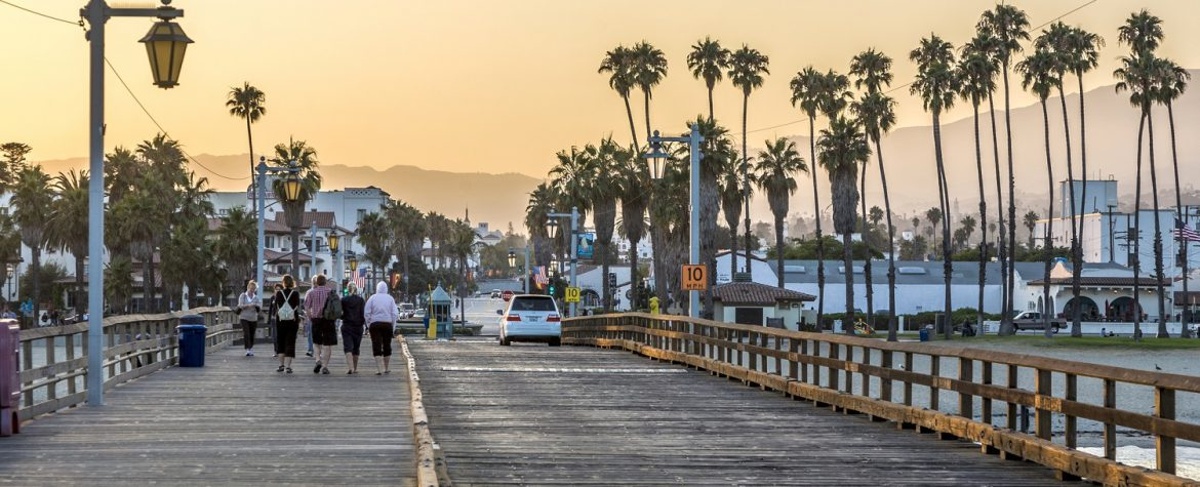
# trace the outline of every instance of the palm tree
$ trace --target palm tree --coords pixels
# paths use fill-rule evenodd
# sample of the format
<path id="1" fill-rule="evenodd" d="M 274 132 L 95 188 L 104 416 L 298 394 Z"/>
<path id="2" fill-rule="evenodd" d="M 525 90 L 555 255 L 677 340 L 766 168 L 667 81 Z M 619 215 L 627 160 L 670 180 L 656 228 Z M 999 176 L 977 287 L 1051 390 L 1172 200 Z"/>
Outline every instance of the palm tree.
<path id="1" fill-rule="evenodd" d="M 1176 200 L 1176 218 L 1182 221 L 1186 219 L 1182 209 L 1178 159 L 1176 147 L 1175 128 L 1173 112 L 1173 101 L 1183 94 L 1190 79 L 1190 74 L 1173 61 L 1162 59 L 1160 67 L 1164 70 L 1159 75 L 1160 81 L 1155 98 L 1155 102 L 1163 104 L 1167 107 L 1169 125 L 1171 134 L 1171 146 L 1174 181 Z M 1190 242 L 1181 235 L 1177 238 L 1182 268 L 1181 275 L 1186 277 L 1182 280 L 1183 296 L 1189 296 L 1188 285 L 1188 260 L 1187 247 Z M 1190 305 L 1184 305 L 1189 311 L 1181 314 L 1181 338 L 1190 338 L 1190 333 L 1188 325 L 1190 311 Z"/>
<path id="2" fill-rule="evenodd" d="M 634 68 L 634 51 L 619 44 L 614 50 L 606 52 L 597 73 L 610 73 L 609 86 L 621 96 L 626 109 L 634 148 L 639 147 L 634 120 L 629 99 L 633 87 L 637 84 Z"/>
<path id="3" fill-rule="evenodd" d="M 984 291 L 986 280 L 987 244 L 987 215 L 981 137 L 979 126 L 979 108 L 983 100 L 995 90 L 996 64 L 992 61 L 990 51 L 992 47 L 989 43 L 992 38 L 985 36 L 978 36 L 969 43 L 964 45 L 958 69 L 960 79 L 961 97 L 972 104 L 973 114 L 976 166 L 978 179 L 980 226 L 984 231 L 979 246 L 978 298 L 976 323 L 983 324 L 984 302 Z"/>
<path id="4" fill-rule="evenodd" d="M 744 45 L 731 55 L 728 75 L 733 85 L 741 90 L 743 95 L 743 116 L 742 153 L 744 157 L 742 164 L 745 213 L 744 217 L 745 225 L 745 247 L 748 253 L 752 248 L 751 244 L 750 213 L 749 207 L 750 191 L 749 165 L 747 143 L 747 124 L 748 100 L 751 93 L 763 84 L 763 75 L 768 73 L 769 57 L 754 49 Z M 752 266 L 747 262 L 746 271 L 748 276 L 752 274 Z"/>
<path id="5" fill-rule="evenodd" d="M 796 150 L 794 143 L 785 138 L 778 138 L 773 141 L 765 141 L 766 150 L 759 153 L 755 169 L 754 181 L 766 193 L 769 205 L 774 218 L 774 227 L 775 231 L 778 287 L 784 289 L 783 240 L 783 229 L 784 221 L 789 209 L 789 198 L 796 192 L 797 184 L 792 174 L 798 172 L 808 172 L 808 167 Z"/>
<path id="6" fill-rule="evenodd" d="M 1078 210 L 1076 202 L 1082 200 L 1076 199 L 1070 136 L 1070 127 L 1065 95 L 1063 87 L 1065 75 L 1071 66 L 1071 54 L 1068 44 L 1074 31 L 1061 22 L 1055 22 L 1035 40 L 1035 48 L 1044 52 L 1053 75 L 1052 80 L 1059 96 L 1063 118 L 1068 188 L 1068 198 L 1070 210 L 1070 251 L 1072 259 L 1072 297 L 1074 305 L 1072 315 L 1072 336 L 1082 336 L 1080 321 L 1083 308 L 1077 304 L 1080 298 L 1080 280 L 1082 263 L 1078 228 L 1076 224 Z"/>
<path id="7" fill-rule="evenodd" d="M 1138 139 L 1137 175 L 1135 205 L 1135 215 L 1140 215 L 1141 151 L 1143 128 L 1148 137 L 1150 176 L 1155 228 L 1154 232 L 1155 276 L 1158 299 L 1158 337 L 1167 337 L 1163 283 L 1161 230 L 1158 217 L 1159 207 L 1151 109 L 1163 69 L 1162 62 L 1153 54 L 1164 36 L 1161 26 L 1161 20 L 1144 10 L 1132 15 L 1119 29 L 1119 42 L 1131 46 L 1131 55 L 1121 57 L 1122 65 L 1114 74 L 1119 80 L 1116 88 L 1119 93 L 1127 89 L 1131 92 L 1130 102 L 1141 110 Z M 1136 277 L 1140 277 L 1140 263 L 1135 259 L 1134 272 Z M 1139 223 L 1140 218 L 1135 218 L 1134 234 L 1140 236 Z M 1139 318 L 1135 318 L 1135 331 L 1140 333 Z M 1135 242 L 1135 254 L 1140 251 L 1139 238 Z M 1138 294 L 1137 279 L 1133 293 Z M 1135 297 L 1135 302 L 1140 312 L 1140 304 Z"/>
<path id="8" fill-rule="evenodd" d="M 1043 114 L 1048 190 L 1049 200 L 1045 231 L 1045 249 L 1043 287 L 1043 302 L 1045 307 L 1042 311 L 1045 337 L 1051 338 L 1053 333 L 1050 326 L 1050 319 L 1055 310 L 1050 308 L 1050 274 L 1053 260 L 1051 239 L 1054 214 L 1054 187 L 1053 170 L 1050 146 L 1049 118 L 1047 106 L 1047 100 L 1054 86 L 1062 82 L 1055 54 L 1045 45 L 1038 45 L 1033 54 L 1016 64 L 1017 71 L 1022 74 L 1022 87 L 1038 96 Z"/>
<path id="9" fill-rule="evenodd" d="M 851 60 L 850 74 L 855 77 L 855 88 L 867 90 L 861 100 L 852 103 L 851 107 L 869 140 L 875 145 L 883 188 L 889 234 L 889 338 L 895 339 L 891 316 L 895 315 L 894 288 L 895 284 L 894 245 L 894 229 L 891 225 L 891 214 L 890 203 L 880 148 L 880 134 L 889 130 L 896 120 L 893 109 L 894 101 L 882 92 L 883 88 L 890 86 L 894 75 L 890 72 L 892 59 L 886 55 L 872 48 L 855 55 Z M 871 259 L 869 255 L 864 262 L 864 276 L 867 304 L 867 322 L 874 324 L 874 309 Z M 864 222 L 867 217 L 866 204 L 866 172 L 869 164 L 863 164 L 860 196 Z"/>
<path id="10" fill-rule="evenodd" d="M 131 261 L 126 256 L 114 256 L 112 260 L 106 264 L 104 272 L 104 295 L 109 304 L 108 310 L 127 310 L 128 301 L 133 294 L 133 270 Z"/>
<path id="11" fill-rule="evenodd" d="M 723 71 L 729 68 L 731 52 L 721 46 L 719 42 L 706 36 L 705 39 L 696 43 L 687 57 L 687 65 L 696 79 L 703 79 L 706 83 L 709 111 L 709 121 L 715 120 L 713 97 L 713 91 L 717 82 L 723 80 Z"/>
<path id="12" fill-rule="evenodd" d="M 1025 12 L 1012 5 L 999 4 L 993 10 L 985 11 L 977 25 L 977 30 L 995 38 L 997 42 L 994 54 L 1000 65 L 1004 91 L 1005 125 L 1009 190 L 1008 195 L 1008 243 L 1015 251 L 1015 231 L 1016 211 L 1014 194 L 1015 186 L 1010 100 L 1009 69 L 1013 54 L 1022 51 L 1022 42 L 1029 40 L 1029 21 Z M 1010 264 L 1007 269 L 1007 293 L 1002 313 L 1000 334 L 1007 335 L 1015 333 L 1011 321 L 1014 308 L 1015 270 Z M 1010 261 L 1015 252 L 1008 252 Z"/>
<path id="13" fill-rule="evenodd" d="M 392 201 L 384 211 L 389 225 L 393 230 L 392 235 L 394 242 L 393 248 L 402 267 L 404 288 L 404 299 L 408 299 L 410 292 L 409 284 L 410 278 L 410 259 L 418 257 L 423 246 L 426 227 L 422 212 L 406 202 Z"/>
<path id="14" fill-rule="evenodd" d="M 300 181 L 300 190 L 297 198 L 293 201 L 282 201 L 286 222 L 290 230 L 292 253 L 290 267 L 293 273 L 299 270 L 299 254 L 300 230 L 306 205 L 320 190 L 322 182 L 316 150 L 302 141 L 291 138 L 287 144 L 278 144 L 274 147 L 276 156 L 269 161 L 279 168 L 291 168 L 297 171 L 296 175 Z M 271 191 L 276 195 L 284 194 L 285 179 L 275 179 Z"/>
<path id="15" fill-rule="evenodd" d="M 790 82 L 790 86 L 792 93 L 791 102 L 794 107 L 799 101 L 801 110 L 807 115 L 809 122 L 810 160 L 816 160 L 816 148 L 815 121 L 818 111 L 822 106 L 822 101 L 826 96 L 824 75 L 815 70 L 811 65 L 798 72 Z M 820 213 L 822 209 L 819 196 L 816 171 L 810 171 L 813 193 L 815 224 L 815 236 L 817 243 L 817 257 L 818 297 L 817 320 L 818 325 L 823 322 L 825 273 L 824 264 L 824 241 L 822 231 Z"/>
<path id="16" fill-rule="evenodd" d="M 1022 221 L 1025 228 L 1026 228 L 1029 235 L 1029 239 L 1027 243 L 1027 247 L 1030 252 L 1034 251 L 1035 243 L 1033 231 L 1036 226 L 1037 222 L 1040 217 L 1034 210 L 1029 210 L 1023 217 Z"/>
<path id="17" fill-rule="evenodd" d="M 532 191 L 527 205 L 524 224 L 529 232 L 530 238 L 528 245 L 533 247 L 527 250 L 535 256 L 534 266 L 542 254 L 549 254 L 547 243 L 549 239 L 545 228 L 549 213 L 553 211 L 563 198 L 559 191 L 559 186 L 547 183 L 541 183 Z M 523 269 L 526 274 L 530 273 L 531 269 Z M 525 292 L 532 292 L 530 288 Z"/>
<path id="18" fill-rule="evenodd" d="M 1005 210 L 999 146 L 999 128 L 997 123 L 994 96 L 996 86 L 994 78 L 999 72 L 1001 65 L 1000 57 L 1001 51 L 1001 41 L 988 29 L 979 29 L 974 37 L 967 45 L 964 54 L 983 55 L 992 66 L 993 78 L 990 89 L 986 93 L 990 121 L 996 195 L 996 224 L 981 225 L 985 235 L 988 230 L 995 229 L 997 255 L 1000 265 L 1000 270 L 1002 323 L 1007 322 L 1009 297 L 1011 290 L 1008 285 L 1009 268 L 1011 264 L 1010 251 L 1015 249 L 1015 243 L 1010 244 L 1005 225 Z"/>
<path id="19" fill-rule="evenodd" d="M 630 309 L 636 310 L 639 297 L 636 283 L 640 282 L 638 272 L 638 246 L 645 232 L 646 225 L 645 217 L 648 200 L 649 177 L 646 165 L 638 158 L 634 157 L 618 161 L 618 166 L 615 171 L 616 187 L 621 204 L 621 217 L 620 228 L 626 239 L 630 241 L 629 261 L 630 265 Z"/>
<path id="20" fill-rule="evenodd" d="M 725 217 L 725 221 L 729 230 L 732 244 L 730 275 L 731 277 L 738 271 L 737 262 L 736 245 L 738 234 L 738 224 L 741 217 L 743 193 L 741 186 L 741 179 L 739 171 L 739 165 L 730 163 L 724 165 L 724 170 L 718 177 L 718 190 L 721 208 Z M 736 150 L 729 157 L 730 162 L 738 160 Z M 749 256 L 745 265 L 750 266 Z"/>
<path id="21" fill-rule="evenodd" d="M 225 106 L 229 109 L 229 115 L 245 120 L 249 147 L 249 162 L 251 181 L 251 194 L 257 195 L 257 179 L 255 175 L 255 163 L 251 125 L 266 115 L 265 98 L 265 93 L 245 81 L 243 87 L 231 87 Z M 257 206 L 251 207 L 252 213 L 257 214 Z M 257 199 L 254 197 L 252 205 L 257 205 Z"/>
<path id="22" fill-rule="evenodd" d="M 33 150 L 29 145 L 19 142 L 7 142 L 0 145 L 0 155 L 3 155 L 3 160 L 0 160 L 0 194 L 7 192 L 10 185 L 14 183 L 16 178 L 20 171 L 24 169 L 26 165 L 26 155 Z"/>
<path id="23" fill-rule="evenodd" d="M 950 246 L 949 213 L 949 197 L 941 145 L 940 114 L 953 106 L 958 86 L 958 79 L 954 71 L 954 61 L 953 46 L 935 35 L 922 39 L 919 47 L 910 52 L 910 59 L 918 64 L 918 74 L 910 88 L 910 93 L 922 97 L 924 108 L 932 115 L 936 165 L 938 178 L 940 208 L 942 215 L 942 246 L 944 277 L 944 338 L 949 339 L 952 335 L 951 316 L 952 306 L 951 291 L 952 269 Z"/>
<path id="24" fill-rule="evenodd" d="M 663 52 L 647 42 L 643 41 L 633 45 L 632 51 L 633 61 L 632 67 L 633 79 L 644 95 L 644 101 L 646 132 L 649 136 L 651 132 L 650 113 L 650 101 L 653 87 L 659 84 L 666 75 L 667 71 L 667 61 Z"/>
<path id="25" fill-rule="evenodd" d="M 1079 28 L 1071 28 L 1060 46 L 1063 56 L 1062 60 L 1077 78 L 1080 101 L 1080 162 L 1083 179 L 1087 178 L 1086 126 L 1085 119 L 1085 96 L 1082 80 L 1083 74 L 1098 66 L 1098 50 L 1104 46 L 1104 39 L 1098 35 Z M 1073 294 L 1079 283 L 1082 269 L 1082 254 L 1081 245 L 1077 245 L 1072 256 L 1073 268 Z M 1074 338 L 1082 336 L 1081 326 L 1074 320 L 1071 333 Z M 1087 202 L 1087 184 L 1082 184 L 1079 201 Z M 1079 218 L 1076 235 L 1082 235 L 1084 230 L 1084 219 Z M 1186 276 L 1186 260 L 1183 272 Z M 1187 284 L 1185 280 L 1184 285 L 1185 296 Z M 1186 334 L 1187 329 L 1186 324 L 1183 329 Z"/>
<path id="26" fill-rule="evenodd" d="M 717 216 L 721 202 L 718 185 L 719 178 L 735 160 L 733 144 L 728 135 L 728 130 L 712 120 L 699 116 L 688 124 L 688 132 L 692 126 L 697 126 L 703 139 L 700 179 L 700 262 L 714 271 L 708 273 L 708 288 L 703 294 L 704 309 L 702 316 L 711 318 L 712 310 L 711 291 L 716 282 L 716 252 L 714 236 L 717 230 Z M 740 206 L 740 199 L 733 202 L 735 206 Z"/>
<path id="27" fill-rule="evenodd" d="M 81 317 L 85 306 L 84 262 L 88 255 L 88 194 L 89 174 L 86 170 L 79 172 L 73 169 L 66 173 L 60 173 L 54 178 L 53 191 L 58 197 L 54 200 L 49 217 L 46 223 L 46 242 L 50 248 L 70 252 L 75 260 L 75 311 Z"/>
<path id="28" fill-rule="evenodd" d="M 256 224 L 256 215 L 251 215 L 243 206 L 238 206 L 229 210 L 221 219 L 221 225 L 215 231 L 214 253 L 218 261 L 222 263 L 227 271 L 227 284 L 233 289 L 238 289 L 238 285 L 248 280 L 252 274 L 252 268 L 256 259 L 255 251 L 257 243 Z M 258 283 L 264 287 L 266 283 Z"/>
<path id="29" fill-rule="evenodd" d="M 155 310 L 155 282 L 152 272 L 152 263 L 155 252 L 155 241 L 170 224 L 160 210 L 160 203 L 155 197 L 153 189 L 139 189 L 126 195 L 110 207 L 111 214 L 110 225 L 114 231 L 108 233 L 114 235 L 113 239 L 122 238 L 121 244 L 109 243 L 109 248 L 127 246 L 129 255 L 141 261 L 142 281 L 142 305 L 138 308 L 139 312 L 149 312 Z"/>
<path id="30" fill-rule="evenodd" d="M 616 219 L 620 182 L 617 178 L 603 177 L 592 180 L 592 198 L 593 220 L 596 233 L 596 252 L 601 260 L 603 281 L 602 285 L 604 310 L 608 313 L 612 308 L 611 304 L 615 289 L 610 289 L 608 277 L 610 270 L 609 251 L 616 225 Z M 593 161 L 597 174 L 615 174 L 625 165 L 640 159 L 635 153 L 620 146 L 610 136 L 601 141 L 597 156 Z"/>
<path id="31" fill-rule="evenodd" d="M 854 323 L 853 268 L 851 234 L 855 231 L 856 210 L 858 195 L 856 184 L 858 177 L 858 164 L 865 163 L 869 160 L 870 150 L 866 137 L 856 121 L 838 117 L 832 121 L 829 128 L 821 131 L 821 138 L 817 143 L 821 147 L 819 163 L 829 174 L 831 185 L 831 198 L 833 202 L 833 219 L 835 232 L 842 234 L 843 252 L 843 264 L 845 269 L 846 319 L 848 323 Z M 854 334 L 854 327 L 849 325 L 846 329 L 848 334 Z"/>
<path id="32" fill-rule="evenodd" d="M 584 220 L 587 210 L 591 209 L 597 204 L 603 204 L 605 215 L 595 215 L 593 219 L 598 231 L 601 218 L 606 219 L 610 222 L 607 236 L 611 241 L 612 227 L 615 223 L 615 202 L 614 193 L 610 187 L 600 188 L 606 178 L 597 176 L 608 173 L 608 168 L 612 163 L 613 154 L 604 154 L 600 148 L 588 143 L 582 151 L 573 146 L 569 152 L 561 151 L 556 154 L 560 163 L 549 171 L 553 183 L 564 197 L 563 204 L 576 207 L 580 212 L 580 221 Z M 562 242 L 567 242 L 576 237 L 565 230 L 561 235 Z M 607 276 L 608 262 L 605 256 L 602 275 Z M 601 248 L 598 241 L 596 251 L 607 250 L 607 246 Z M 602 280 L 607 289 L 607 277 Z M 610 145 L 606 150 L 612 150 L 614 145 Z"/>
<path id="33" fill-rule="evenodd" d="M 392 256 L 392 241 L 388 226 L 388 222 L 383 216 L 376 212 L 366 214 L 359 222 L 357 230 L 358 238 L 364 249 L 363 259 L 372 263 L 375 276 L 383 276 L 382 272 L 386 267 Z"/>
<path id="34" fill-rule="evenodd" d="M 51 189 L 51 179 L 42 169 L 40 165 L 24 166 L 16 176 L 11 191 L 11 198 L 10 202 L 13 219 L 20 229 L 21 242 L 31 250 L 32 258 L 32 285 L 33 315 L 36 319 L 40 316 L 41 292 L 41 254 L 46 242 L 46 224 L 52 212 L 55 196 Z"/>

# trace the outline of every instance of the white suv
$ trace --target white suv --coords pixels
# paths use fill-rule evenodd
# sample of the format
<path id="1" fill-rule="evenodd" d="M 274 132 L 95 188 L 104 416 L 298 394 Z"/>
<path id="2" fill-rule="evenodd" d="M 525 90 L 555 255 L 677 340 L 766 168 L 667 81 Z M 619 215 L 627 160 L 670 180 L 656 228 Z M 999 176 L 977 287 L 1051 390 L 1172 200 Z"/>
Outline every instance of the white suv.
<path id="1" fill-rule="evenodd" d="M 522 295 L 514 295 L 507 303 L 506 309 L 497 311 L 501 316 L 499 324 L 500 332 L 499 341 L 502 346 L 508 346 L 513 341 L 545 342 L 552 346 L 559 346 L 561 342 L 561 318 L 556 303 L 552 297 L 544 295 Z"/>

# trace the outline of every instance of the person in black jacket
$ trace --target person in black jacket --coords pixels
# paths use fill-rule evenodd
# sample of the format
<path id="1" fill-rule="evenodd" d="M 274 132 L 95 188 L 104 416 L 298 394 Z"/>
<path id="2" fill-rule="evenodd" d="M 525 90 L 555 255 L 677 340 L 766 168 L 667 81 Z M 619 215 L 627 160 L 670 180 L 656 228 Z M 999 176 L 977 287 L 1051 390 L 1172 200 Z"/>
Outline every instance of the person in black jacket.
<path id="1" fill-rule="evenodd" d="M 282 279 L 283 283 L 283 289 L 276 292 L 273 300 L 273 304 L 276 311 L 278 335 L 277 337 L 279 365 L 277 372 L 293 373 L 291 365 L 295 355 L 296 339 L 299 328 L 299 319 L 301 304 L 300 294 L 295 288 L 295 282 L 291 275 L 285 274 Z"/>
<path id="2" fill-rule="evenodd" d="M 343 313 L 342 318 L 341 332 L 348 370 L 346 374 L 353 374 L 358 373 L 358 365 L 360 353 L 360 346 L 363 338 L 365 323 L 364 312 L 365 300 L 361 297 L 355 282 L 349 282 L 347 286 L 348 295 L 341 298 L 342 309 Z"/>

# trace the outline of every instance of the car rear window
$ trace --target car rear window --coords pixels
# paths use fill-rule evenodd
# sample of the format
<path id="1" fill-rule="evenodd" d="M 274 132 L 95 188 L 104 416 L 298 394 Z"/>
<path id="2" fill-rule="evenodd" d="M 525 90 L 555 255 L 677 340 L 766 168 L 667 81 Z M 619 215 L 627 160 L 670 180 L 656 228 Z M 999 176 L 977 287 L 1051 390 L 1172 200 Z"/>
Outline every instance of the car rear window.
<path id="1" fill-rule="evenodd" d="M 511 309 L 515 311 L 556 311 L 556 307 L 552 298 L 548 297 L 520 297 L 514 299 L 512 304 Z"/>

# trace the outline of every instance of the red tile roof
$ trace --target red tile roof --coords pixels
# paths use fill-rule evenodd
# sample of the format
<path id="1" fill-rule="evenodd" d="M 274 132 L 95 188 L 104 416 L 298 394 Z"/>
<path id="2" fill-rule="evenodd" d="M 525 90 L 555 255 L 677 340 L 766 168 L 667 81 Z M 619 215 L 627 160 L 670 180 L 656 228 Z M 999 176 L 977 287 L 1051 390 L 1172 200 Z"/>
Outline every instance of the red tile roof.
<path id="1" fill-rule="evenodd" d="M 713 291 L 713 301 L 720 301 L 724 304 L 772 306 L 779 302 L 814 301 L 816 297 L 809 294 L 761 284 L 752 282 L 733 282 L 714 286 Z"/>

